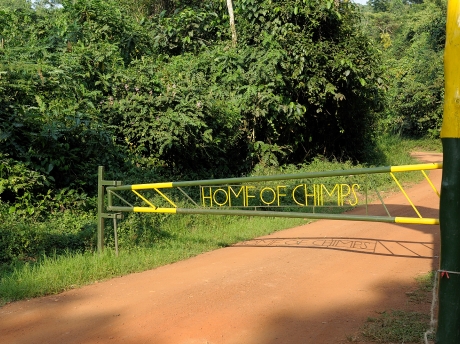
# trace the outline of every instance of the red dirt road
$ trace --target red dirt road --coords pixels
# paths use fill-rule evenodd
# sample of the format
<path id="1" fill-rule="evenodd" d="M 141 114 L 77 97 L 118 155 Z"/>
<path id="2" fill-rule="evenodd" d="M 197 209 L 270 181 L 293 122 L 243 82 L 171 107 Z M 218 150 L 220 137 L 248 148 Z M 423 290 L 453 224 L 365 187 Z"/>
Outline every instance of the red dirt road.
<path id="1" fill-rule="evenodd" d="M 376 312 L 394 309 L 408 310 L 414 307 L 405 294 L 415 288 L 414 277 L 438 268 L 439 242 L 439 226 L 430 226 L 320 220 L 316 222 L 211 252 L 180 262 L 148 271 L 106 281 L 52 296 L 12 303 L 0 308 L 0 343 L 10 344 L 57 343 L 98 343 L 213 344 L 346 343 L 348 335 L 354 335 L 369 316 L 376 316 Z M 424 217 L 438 217 L 439 199 L 425 181 L 410 189 L 408 193 Z M 395 194 L 385 199 L 393 216 L 412 216 L 413 212 L 402 194 Z M 419 154 L 421 161 L 437 162 L 442 160 L 442 154 Z M 439 191 L 441 170 L 430 172 L 430 176 Z"/>

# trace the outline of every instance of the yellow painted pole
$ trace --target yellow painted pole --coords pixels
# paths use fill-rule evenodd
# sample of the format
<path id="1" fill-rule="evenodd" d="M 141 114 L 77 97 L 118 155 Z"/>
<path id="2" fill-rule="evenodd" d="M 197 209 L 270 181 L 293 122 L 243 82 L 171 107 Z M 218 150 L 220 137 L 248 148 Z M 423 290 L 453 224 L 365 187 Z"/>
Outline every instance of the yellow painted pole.
<path id="1" fill-rule="evenodd" d="M 446 33 L 446 43 L 444 57 L 445 85 L 445 91 L 444 108 L 443 121 L 441 133 L 441 138 L 460 138 L 460 51 L 460 0 L 448 0 L 448 7 Z"/>
<path id="2" fill-rule="evenodd" d="M 441 254 L 439 278 L 439 301 L 438 324 L 436 334 L 436 343 L 447 344 L 460 343 L 460 0 L 448 0 L 448 6 L 446 32 L 446 42 L 444 58 L 445 85 L 444 113 L 441 134 L 444 155 L 443 162 L 443 171 L 440 202 Z"/>

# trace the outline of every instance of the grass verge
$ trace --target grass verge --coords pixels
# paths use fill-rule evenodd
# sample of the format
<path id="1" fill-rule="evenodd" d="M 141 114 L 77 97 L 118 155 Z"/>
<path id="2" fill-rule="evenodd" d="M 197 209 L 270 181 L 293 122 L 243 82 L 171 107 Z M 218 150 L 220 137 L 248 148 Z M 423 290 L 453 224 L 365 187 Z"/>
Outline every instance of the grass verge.
<path id="1" fill-rule="evenodd" d="M 377 318 L 369 318 L 362 333 L 367 339 L 381 343 L 420 343 L 421 338 L 423 338 L 423 333 L 428 329 L 429 315 L 418 312 L 412 312 L 392 310 L 394 311 L 384 312 Z"/>
<path id="2" fill-rule="evenodd" d="M 117 258 L 113 249 L 109 247 L 100 255 L 93 252 L 77 253 L 69 253 L 62 255 L 44 256 L 37 262 L 28 262 L 17 265 L 8 270 L 4 270 L 0 285 L 0 305 L 11 301 L 57 293 L 98 281 L 137 272 L 143 271 L 189 258 L 198 254 L 227 246 L 237 242 L 268 234 L 278 230 L 293 227 L 308 222 L 302 219 L 222 217 L 218 218 L 191 216 L 183 216 L 169 222 L 165 225 L 161 240 L 149 246 L 122 247 Z"/>
<path id="3" fill-rule="evenodd" d="M 418 344 L 423 342 L 424 333 L 429 329 L 430 317 L 429 312 L 394 310 L 380 312 L 378 317 L 369 317 L 364 325 L 362 329 L 361 334 L 366 341 L 370 341 L 389 344 L 396 343 Z M 419 304 L 432 302 L 432 290 L 434 286 L 434 273 L 430 272 L 416 278 L 417 288 L 412 292 L 406 294 L 409 298 L 409 303 Z M 359 341 L 358 336 L 348 337 L 348 341 Z M 428 339 L 433 339 L 435 334 L 430 334 Z"/>

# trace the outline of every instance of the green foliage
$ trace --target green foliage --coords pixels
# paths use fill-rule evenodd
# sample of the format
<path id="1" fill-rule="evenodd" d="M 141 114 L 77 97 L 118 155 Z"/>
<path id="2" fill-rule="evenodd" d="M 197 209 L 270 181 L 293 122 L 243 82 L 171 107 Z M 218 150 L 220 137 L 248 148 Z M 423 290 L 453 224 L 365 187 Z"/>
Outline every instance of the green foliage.
<path id="1" fill-rule="evenodd" d="M 231 158 L 236 163 L 244 161 L 245 155 L 235 149 L 240 143 L 241 133 L 239 129 L 240 113 L 237 100 L 226 101 L 229 93 L 223 92 L 224 84 L 217 88 L 215 84 L 219 66 L 214 65 L 222 50 L 217 49 L 202 54 L 200 59 L 195 59 L 189 54 L 173 57 L 166 66 L 151 59 L 144 59 L 132 64 L 130 71 L 113 79 L 113 95 L 108 96 L 104 103 L 105 115 L 109 124 L 117 128 L 118 140 L 124 142 L 133 154 L 155 160 L 170 167 L 173 173 L 181 173 L 193 171 L 205 174 L 205 170 L 220 164 L 219 174 L 232 174 L 236 169 L 230 168 L 227 159 Z"/>
<path id="2" fill-rule="evenodd" d="M 433 137 L 438 137 L 441 123 L 444 86 L 443 67 L 443 53 L 445 34 L 446 2 L 442 0 L 428 0 L 422 3 L 413 1 L 409 2 L 395 1 L 385 1 L 389 7 L 383 12 L 367 14 L 368 24 L 374 38 L 382 47 L 382 56 L 388 88 L 386 95 L 386 105 L 380 121 L 382 131 L 403 135 L 420 136 L 429 135 Z"/>
<path id="3" fill-rule="evenodd" d="M 389 5 L 390 1 L 388 0 L 369 0 L 368 3 L 372 8 L 374 12 L 384 12 L 388 10 Z"/>
<path id="4" fill-rule="evenodd" d="M 0 0 L 0 7 L 6 8 L 17 9 L 24 8 L 22 9 L 27 9 L 31 8 L 31 2 L 28 0 Z"/>
<path id="5" fill-rule="evenodd" d="M 222 1 L 164 1 L 154 9 L 139 9 L 131 14 L 134 5 L 126 2 L 92 0 L 62 1 L 62 7 L 36 3 L 36 8 L 0 6 L 0 98 L 0 154 L 8 154 L 8 164 L 37 175 L 43 183 L 27 188 L 2 181 L 2 198 L 19 210 L 31 213 L 40 210 L 63 190 L 74 190 L 79 195 L 95 193 L 95 173 L 97 165 L 104 165 L 116 175 L 131 173 L 137 176 L 136 168 L 153 168 L 158 178 L 172 175 L 200 177 L 240 175 L 248 172 L 257 164 L 271 165 L 306 162 L 318 155 L 363 161 L 373 146 L 375 115 L 380 105 L 382 84 L 376 51 L 359 27 L 360 16 L 355 5 L 350 2 L 309 0 L 269 1 L 235 1 L 240 43 L 236 48 L 230 48 L 227 11 Z M 8 178 L 13 178 L 22 171 L 10 168 Z"/>
<path id="6" fill-rule="evenodd" d="M 166 11 L 160 12 L 150 23 L 151 34 L 153 38 L 154 46 L 157 52 L 172 55 L 178 55 L 187 52 L 192 52 L 197 53 L 201 49 L 206 47 L 225 34 L 223 15 L 223 7 L 221 3 L 217 2 L 207 2 L 199 7 L 186 7 L 178 11 L 173 12 L 170 16 L 166 15 Z"/>
<path id="7" fill-rule="evenodd" d="M 23 197 L 30 199 L 36 190 L 44 187 L 48 185 L 46 177 L 35 171 L 31 170 L 24 164 L 16 161 L 0 153 L 0 190 L 1 200 L 6 201 L 14 198 L 16 194 L 18 198 Z"/>
<path id="8" fill-rule="evenodd" d="M 401 9 L 404 5 L 419 4 L 424 2 L 424 0 L 368 0 L 368 4 L 372 9 L 375 12 L 381 12 L 394 11 L 398 9 Z"/>
<path id="9" fill-rule="evenodd" d="M 358 28 L 359 18 L 355 5 L 348 2 L 320 1 L 286 1 L 281 3 L 248 1 L 242 1 L 240 10 L 237 3 L 237 16 L 247 19 L 238 26 L 240 41 L 244 39 L 249 45 L 261 46 L 270 37 L 270 42 L 276 42 L 277 48 L 282 54 L 276 67 L 283 82 L 275 92 L 282 97 L 282 101 L 263 117 L 256 120 L 264 126 L 260 130 L 264 135 L 258 140 L 267 143 L 275 143 L 280 147 L 287 147 L 286 161 L 299 162 L 312 157 L 319 153 L 340 158 L 365 159 L 364 146 L 372 144 L 372 132 L 375 112 L 380 108 L 380 90 L 382 81 L 379 77 L 378 60 L 374 51 L 367 38 Z M 274 127 L 275 133 L 269 132 Z"/>
<path id="10" fill-rule="evenodd" d="M 442 152 L 441 140 L 428 138 L 421 139 L 409 138 L 405 138 L 395 135 L 382 135 L 378 140 L 377 144 L 380 153 L 377 156 L 378 160 L 374 162 L 374 164 L 393 165 L 404 165 L 414 163 L 410 156 L 406 154 L 401 154 L 401 151 L 405 152 L 422 151 L 427 151 Z"/>
<path id="11" fill-rule="evenodd" d="M 94 185 L 94 175 L 86 173 L 101 163 L 114 164 L 110 161 L 118 154 L 113 144 L 109 128 L 99 121 L 95 103 L 100 91 L 90 88 L 91 73 L 81 71 L 86 60 L 76 53 L 80 46 L 73 47 L 70 40 L 75 33 L 75 24 L 69 24 L 65 16 L 53 16 L 54 12 L 36 12 L 32 10 L 10 10 L 0 9 L 2 13 L 0 29 L 1 48 L 0 55 L 1 64 L 0 79 L 0 139 L 1 145 L 0 152 L 44 177 L 48 188 L 83 188 L 87 190 L 89 186 Z M 35 187 L 35 192 L 47 194 L 45 190 Z"/>
<path id="12" fill-rule="evenodd" d="M 0 224 L 0 265 L 7 265 L 22 262 L 32 262 L 40 260 L 44 256 L 60 255 L 69 252 L 78 252 L 91 251 L 94 246 L 95 240 L 95 224 L 93 216 L 84 214 L 78 214 L 78 216 L 70 212 L 64 212 L 55 214 L 52 221 L 42 221 L 35 216 L 31 216 L 22 218 L 18 218 L 16 214 L 11 214 L 5 205 L 0 204 L 0 214 L 2 221 Z"/>

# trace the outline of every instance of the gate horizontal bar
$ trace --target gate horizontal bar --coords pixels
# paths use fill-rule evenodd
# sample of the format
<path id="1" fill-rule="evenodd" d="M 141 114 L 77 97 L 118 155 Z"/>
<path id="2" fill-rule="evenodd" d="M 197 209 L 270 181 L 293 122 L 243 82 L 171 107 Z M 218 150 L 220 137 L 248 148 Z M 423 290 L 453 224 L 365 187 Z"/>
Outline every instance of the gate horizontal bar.
<path id="1" fill-rule="evenodd" d="M 434 218 L 421 218 L 399 217 L 377 216 L 358 215 L 336 214 L 316 213 L 294 212 L 259 211 L 255 210 L 222 210 L 214 209 L 192 208 L 163 208 L 141 207 L 124 207 L 112 206 L 107 209 L 111 211 L 120 211 L 146 213 L 158 213 L 181 214 L 198 214 L 221 215 L 253 216 L 264 217 L 302 218 L 307 219 L 315 219 L 342 220 L 357 221 L 380 222 L 406 224 L 418 224 L 435 225 L 439 224 L 439 220 Z"/>
<path id="2" fill-rule="evenodd" d="M 141 190 L 157 188 L 167 188 L 193 186 L 206 186 L 220 184 L 237 184 L 251 182 L 304 179 L 325 177 L 342 176 L 380 173 L 401 172 L 441 169 L 442 167 L 442 163 L 429 163 L 427 164 L 422 164 L 395 166 L 393 166 L 340 170 L 313 172 L 307 172 L 292 174 L 276 175 L 230 178 L 189 181 L 152 183 L 146 184 L 138 184 L 118 186 L 110 186 L 106 189 L 110 191 L 133 190 Z"/>

